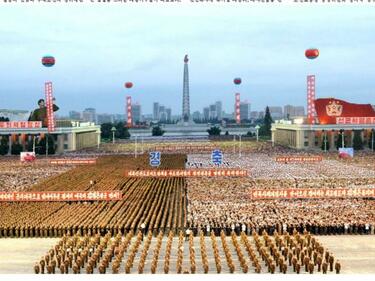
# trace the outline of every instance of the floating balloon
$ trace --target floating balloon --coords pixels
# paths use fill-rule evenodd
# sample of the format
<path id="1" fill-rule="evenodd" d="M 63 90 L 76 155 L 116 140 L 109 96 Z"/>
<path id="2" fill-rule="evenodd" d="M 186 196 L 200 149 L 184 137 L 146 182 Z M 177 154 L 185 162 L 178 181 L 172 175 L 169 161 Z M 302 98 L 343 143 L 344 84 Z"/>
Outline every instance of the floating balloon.
<path id="1" fill-rule="evenodd" d="M 234 84 L 238 85 L 241 84 L 242 80 L 241 82 L 241 78 L 235 78 L 234 80 Z"/>
<path id="2" fill-rule="evenodd" d="M 126 82 L 125 84 L 125 88 L 132 88 L 133 87 L 133 83 L 131 82 Z"/>
<path id="3" fill-rule="evenodd" d="M 309 59 L 314 59 L 318 57 L 319 55 L 319 50 L 315 48 L 310 48 L 312 49 L 307 49 L 305 52 L 305 56 Z"/>
<path id="4" fill-rule="evenodd" d="M 47 55 L 49 56 L 44 56 L 42 59 L 42 64 L 47 67 L 52 67 L 55 63 L 55 58 L 52 56 L 51 56 Z"/>

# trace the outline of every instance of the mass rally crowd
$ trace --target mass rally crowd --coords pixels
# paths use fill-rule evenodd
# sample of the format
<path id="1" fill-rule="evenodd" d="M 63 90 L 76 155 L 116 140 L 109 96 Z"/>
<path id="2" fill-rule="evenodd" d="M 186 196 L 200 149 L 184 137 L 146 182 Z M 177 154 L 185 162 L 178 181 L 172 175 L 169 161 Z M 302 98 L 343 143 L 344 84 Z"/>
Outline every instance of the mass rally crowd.
<path id="1" fill-rule="evenodd" d="M 49 165 L 47 161 L 40 161 L 37 163 L 21 163 L 18 158 L 12 158 L 8 159 L 0 159 L 0 192 L 24 191 L 25 189 L 46 179 L 60 174 L 69 170 L 72 167 L 66 166 L 55 166 Z"/>
<path id="2" fill-rule="evenodd" d="M 188 214 L 187 222 L 191 229 L 213 229 L 217 234 L 223 228 L 228 234 L 233 229 L 237 231 L 244 230 L 250 232 L 255 229 L 258 234 L 263 230 L 272 233 L 276 230 L 286 230 L 290 232 L 295 228 L 301 231 L 305 228 L 315 234 L 352 233 L 369 234 L 374 232 L 375 224 L 375 201 L 371 199 L 353 199 L 337 198 L 315 199 L 297 199 L 251 200 L 251 191 L 255 189 L 300 188 L 375 188 L 375 156 L 371 154 L 363 154 L 354 160 L 342 160 L 332 155 L 328 155 L 323 161 L 315 163 L 279 163 L 275 161 L 276 154 L 254 153 L 240 156 L 224 155 L 222 168 L 241 168 L 249 170 L 249 178 L 241 178 L 220 179 L 212 178 L 195 178 L 187 179 Z M 214 168 L 209 155 L 188 155 L 186 168 Z M 289 154 L 284 152 L 284 156 Z"/>

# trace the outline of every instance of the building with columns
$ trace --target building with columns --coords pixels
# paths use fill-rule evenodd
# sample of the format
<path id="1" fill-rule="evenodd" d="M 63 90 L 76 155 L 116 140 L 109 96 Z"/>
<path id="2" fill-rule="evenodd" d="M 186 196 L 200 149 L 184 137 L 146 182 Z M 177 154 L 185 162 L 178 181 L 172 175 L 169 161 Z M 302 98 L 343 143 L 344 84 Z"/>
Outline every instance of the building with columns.
<path id="1" fill-rule="evenodd" d="M 336 143 L 339 138 L 343 136 L 345 147 L 352 147 L 355 132 L 358 131 L 363 143 L 365 147 L 375 147 L 374 141 L 375 121 L 375 111 L 370 104 L 354 104 L 333 98 L 315 99 L 315 109 L 316 107 L 315 121 L 311 125 L 306 118 L 290 120 L 280 120 L 271 125 L 272 143 L 298 149 L 322 149 L 324 140 L 328 143 L 327 147 L 331 150 L 336 150 Z"/>
<path id="2" fill-rule="evenodd" d="M 46 134 L 54 136 L 56 147 L 56 154 L 61 154 L 67 151 L 74 151 L 87 148 L 96 147 L 100 146 L 101 134 L 100 126 L 90 122 L 79 122 L 67 120 L 65 121 L 57 120 L 55 130 L 54 132 L 48 133 L 48 128 L 0 128 L 0 139 L 8 137 L 9 155 L 11 152 L 12 143 L 20 143 L 26 152 L 26 143 L 36 137 L 44 137 Z"/>

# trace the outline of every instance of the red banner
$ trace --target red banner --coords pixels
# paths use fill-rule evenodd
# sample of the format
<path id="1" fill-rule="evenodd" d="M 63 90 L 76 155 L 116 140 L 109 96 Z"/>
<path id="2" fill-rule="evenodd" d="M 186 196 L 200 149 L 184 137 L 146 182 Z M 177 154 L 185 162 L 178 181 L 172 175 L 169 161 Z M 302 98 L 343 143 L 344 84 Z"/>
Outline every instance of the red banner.
<path id="1" fill-rule="evenodd" d="M 334 188 L 328 189 L 317 189 L 309 188 L 307 189 L 259 189 L 251 191 L 250 199 L 298 199 L 321 198 L 323 199 L 328 198 L 375 198 L 375 188 L 344 188 L 338 189 Z"/>
<path id="2" fill-rule="evenodd" d="M 51 164 L 63 165 L 72 164 L 96 164 L 97 159 L 95 158 L 90 158 L 84 159 L 78 158 L 76 159 L 53 159 L 48 162 Z"/>
<path id="3" fill-rule="evenodd" d="M 52 82 L 46 82 L 45 85 L 46 104 L 47 113 L 48 131 L 48 132 L 52 132 L 55 131 L 55 121 L 53 107 L 53 103 L 52 86 Z"/>
<path id="4" fill-rule="evenodd" d="M 277 156 L 275 160 L 276 162 L 285 163 L 310 163 L 319 162 L 323 160 L 323 157 L 321 156 Z"/>
<path id="5" fill-rule="evenodd" d="M 240 169 L 189 169 L 185 170 L 181 169 L 167 170 L 161 170 L 125 170 L 125 177 L 138 177 L 142 178 L 155 177 L 159 178 L 174 177 L 248 177 L 248 171 Z"/>
<path id="6" fill-rule="evenodd" d="M 24 128 L 28 129 L 33 128 L 42 128 L 42 122 L 40 121 L 13 121 L 9 122 L 0 122 L 0 129 L 15 129 Z"/>
<path id="7" fill-rule="evenodd" d="M 375 117 L 375 111 L 371 105 L 372 104 L 357 104 L 349 103 L 345 101 L 337 99 L 331 98 L 322 98 L 320 99 L 316 99 L 315 104 L 316 109 L 320 124 L 372 124 Z"/>
<path id="8" fill-rule="evenodd" d="M 235 96 L 235 111 L 236 109 L 235 115 L 236 119 L 236 123 L 239 124 L 241 123 L 240 108 L 240 93 L 236 93 Z"/>
<path id="9" fill-rule="evenodd" d="M 129 128 L 132 127 L 132 106 L 131 97 L 129 96 L 127 96 L 127 125 Z"/>
<path id="10" fill-rule="evenodd" d="M 122 195 L 121 191 L 73 191 L 69 192 L 55 191 L 46 191 L 42 192 L 0 192 L 0 202 L 13 202 L 26 201 L 30 202 L 45 201 L 117 201 L 122 199 Z"/>
<path id="11" fill-rule="evenodd" d="M 216 148 L 216 146 L 210 145 L 198 145 L 200 146 L 194 145 L 187 145 L 183 146 L 157 146 L 149 149 L 149 151 L 155 151 L 166 152 L 170 151 L 171 152 L 182 151 L 186 152 L 184 151 L 210 151 Z"/>
<path id="12" fill-rule="evenodd" d="M 307 110 L 308 124 L 314 124 L 315 122 L 315 111 L 316 113 L 315 106 L 315 102 L 314 104 L 315 98 L 315 75 L 308 75 L 307 78 Z"/>

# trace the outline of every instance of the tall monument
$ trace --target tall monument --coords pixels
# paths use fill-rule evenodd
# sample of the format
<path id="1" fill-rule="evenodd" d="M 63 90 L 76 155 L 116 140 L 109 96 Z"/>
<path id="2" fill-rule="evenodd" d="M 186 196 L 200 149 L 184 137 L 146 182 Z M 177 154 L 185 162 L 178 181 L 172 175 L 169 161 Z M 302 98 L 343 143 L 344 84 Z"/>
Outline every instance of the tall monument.
<path id="1" fill-rule="evenodd" d="M 190 113 L 189 94 L 189 82 L 188 63 L 188 55 L 185 55 L 184 60 L 184 67 L 183 86 L 183 98 L 182 117 L 182 121 L 185 123 L 190 123 Z"/>

